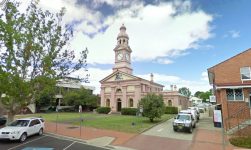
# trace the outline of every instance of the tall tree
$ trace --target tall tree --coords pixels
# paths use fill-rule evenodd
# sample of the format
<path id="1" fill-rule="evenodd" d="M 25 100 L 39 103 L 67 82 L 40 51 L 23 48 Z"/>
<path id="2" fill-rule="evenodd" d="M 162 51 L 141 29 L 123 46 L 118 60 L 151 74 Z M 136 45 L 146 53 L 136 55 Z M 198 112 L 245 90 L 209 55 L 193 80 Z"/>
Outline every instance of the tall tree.
<path id="1" fill-rule="evenodd" d="M 189 88 L 185 87 L 183 87 L 179 89 L 179 93 L 180 93 L 188 97 L 192 96 L 191 95 L 191 90 L 190 92 Z"/>
<path id="2" fill-rule="evenodd" d="M 80 52 L 79 59 L 75 59 L 75 54 L 73 50 L 69 49 L 69 41 L 73 35 L 73 31 L 70 25 L 64 25 L 62 18 L 66 11 L 63 7 L 59 13 L 54 14 L 48 11 L 43 10 L 38 7 L 38 0 L 32 0 L 25 12 L 20 12 L 18 3 L 14 0 L 11 0 L 6 3 L 5 13 L 0 15 L 0 94 L 0 101 L 7 110 L 8 116 L 8 121 L 13 120 L 15 114 L 19 112 L 24 107 L 31 103 L 44 92 L 55 86 L 57 78 L 62 78 L 81 68 L 86 67 L 87 49 Z"/>
<path id="3" fill-rule="evenodd" d="M 151 122 L 153 122 L 155 118 L 161 118 L 161 117 L 164 113 L 165 109 L 165 105 L 163 100 L 163 96 L 161 95 L 157 95 L 153 93 L 150 93 L 148 94 L 140 100 L 139 104 L 142 108 L 143 106 L 143 115 L 149 118 Z"/>

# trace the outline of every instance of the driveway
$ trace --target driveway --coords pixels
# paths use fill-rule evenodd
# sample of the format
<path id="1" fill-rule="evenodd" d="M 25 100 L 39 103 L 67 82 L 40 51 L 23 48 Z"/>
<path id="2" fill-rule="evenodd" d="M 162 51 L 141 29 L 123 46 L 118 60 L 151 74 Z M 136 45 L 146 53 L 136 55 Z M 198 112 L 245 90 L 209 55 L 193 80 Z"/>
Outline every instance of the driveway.
<path id="1" fill-rule="evenodd" d="M 173 130 L 172 123 L 174 119 L 170 119 L 172 120 L 169 120 L 154 127 L 147 131 L 141 134 L 146 135 L 155 136 L 169 138 L 173 139 L 186 140 L 191 141 L 193 138 L 193 134 L 184 132 L 174 132 Z"/>
<path id="2" fill-rule="evenodd" d="M 133 138 L 121 146 L 128 147 L 140 150 L 196 150 L 220 150 L 222 149 L 231 150 L 235 149 L 228 143 L 224 146 L 223 144 L 221 128 L 214 128 L 213 123 L 212 117 L 208 117 L 208 113 L 203 113 L 205 114 L 201 114 L 201 118 L 197 124 L 195 129 L 192 134 L 188 133 L 180 132 L 174 132 L 172 128 L 172 119 L 160 124 L 141 134 Z"/>

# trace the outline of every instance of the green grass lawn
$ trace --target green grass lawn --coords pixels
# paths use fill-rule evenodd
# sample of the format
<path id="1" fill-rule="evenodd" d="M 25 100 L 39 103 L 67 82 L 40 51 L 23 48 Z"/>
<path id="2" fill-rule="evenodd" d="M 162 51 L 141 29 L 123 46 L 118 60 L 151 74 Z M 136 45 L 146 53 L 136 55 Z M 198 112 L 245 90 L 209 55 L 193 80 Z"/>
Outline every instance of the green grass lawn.
<path id="1" fill-rule="evenodd" d="M 163 115 L 161 119 L 157 119 L 152 123 L 150 122 L 148 118 L 142 117 L 133 116 L 117 115 L 107 115 L 99 114 L 87 113 L 83 113 L 81 116 L 84 120 L 81 124 L 84 126 L 92 127 L 102 129 L 106 129 L 119 131 L 133 133 L 140 133 L 149 128 L 161 122 L 169 119 L 173 117 L 173 115 L 166 115 L 168 114 Z M 56 120 L 61 123 L 68 123 L 76 125 L 80 124 L 80 114 L 78 113 L 40 113 L 42 114 L 37 114 L 21 116 L 18 116 L 18 118 L 26 117 L 30 116 L 34 116 L 38 117 L 39 116 L 43 117 L 46 121 L 49 121 L 56 122 Z"/>
<path id="2" fill-rule="evenodd" d="M 251 136 L 247 137 L 234 137 L 229 139 L 231 140 L 229 140 L 231 144 L 232 144 L 238 147 L 249 148 L 251 148 Z"/>

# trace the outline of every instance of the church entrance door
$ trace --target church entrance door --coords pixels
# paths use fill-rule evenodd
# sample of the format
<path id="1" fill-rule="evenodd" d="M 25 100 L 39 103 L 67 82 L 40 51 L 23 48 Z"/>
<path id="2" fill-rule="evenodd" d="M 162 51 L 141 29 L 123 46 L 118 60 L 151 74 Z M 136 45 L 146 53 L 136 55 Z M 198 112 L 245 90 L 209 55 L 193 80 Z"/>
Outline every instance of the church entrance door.
<path id="1" fill-rule="evenodd" d="M 121 105 L 122 107 L 121 103 L 121 99 L 119 99 L 121 98 L 117 99 L 117 111 L 120 112 L 121 110 Z"/>

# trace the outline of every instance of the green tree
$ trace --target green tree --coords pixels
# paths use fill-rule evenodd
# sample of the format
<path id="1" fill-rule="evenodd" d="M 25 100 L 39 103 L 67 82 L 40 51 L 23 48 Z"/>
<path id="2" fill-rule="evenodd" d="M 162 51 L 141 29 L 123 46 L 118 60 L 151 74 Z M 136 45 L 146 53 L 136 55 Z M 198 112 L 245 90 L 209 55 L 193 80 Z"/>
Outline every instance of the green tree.
<path id="1" fill-rule="evenodd" d="M 189 88 L 185 87 L 183 87 L 179 89 L 179 93 L 180 93 L 188 97 L 192 96 L 191 95 L 191 90 L 190 92 Z"/>
<path id="2" fill-rule="evenodd" d="M 62 18 L 66 11 L 63 7 L 59 13 L 54 14 L 48 11 L 45 11 L 38 7 L 38 0 L 32 0 L 25 12 L 20 12 L 18 8 L 20 4 L 13 0 L 9 0 L 6 5 L 6 8 L 4 13 L 0 15 L 0 96 L 0 101 L 5 109 L 6 108 L 8 115 L 8 121 L 13 120 L 14 116 L 24 107 L 34 102 L 45 93 L 55 87 L 56 81 L 57 79 L 62 78 L 81 68 L 86 67 L 87 49 L 80 52 L 79 59 L 75 59 L 75 54 L 73 50 L 69 49 L 69 41 L 73 35 L 73 31 L 70 25 L 63 25 Z"/>
<path id="3" fill-rule="evenodd" d="M 196 91 L 198 92 L 195 92 L 194 96 L 199 98 L 199 95 L 204 92 L 200 91 Z"/>
<path id="4" fill-rule="evenodd" d="M 95 95 L 93 95 L 91 91 L 87 89 L 83 88 L 79 89 L 76 89 L 65 93 L 64 96 L 63 102 L 67 105 L 75 105 L 77 108 L 80 105 L 84 106 L 83 107 L 83 108 L 88 109 L 96 108 L 98 104 L 98 101 L 99 97 Z"/>
<path id="5" fill-rule="evenodd" d="M 142 108 L 143 106 L 143 115 L 149 118 L 151 122 L 153 122 L 155 118 L 162 118 L 160 117 L 164 114 L 165 110 L 165 105 L 163 100 L 163 96 L 161 95 L 157 95 L 153 93 L 150 93 L 148 94 L 140 100 L 139 104 Z"/>
<path id="6" fill-rule="evenodd" d="M 208 100 L 209 98 L 212 94 L 211 91 L 205 91 L 207 92 L 202 92 L 199 96 L 199 98 L 203 100 L 203 102 L 206 102 L 207 98 Z"/>

